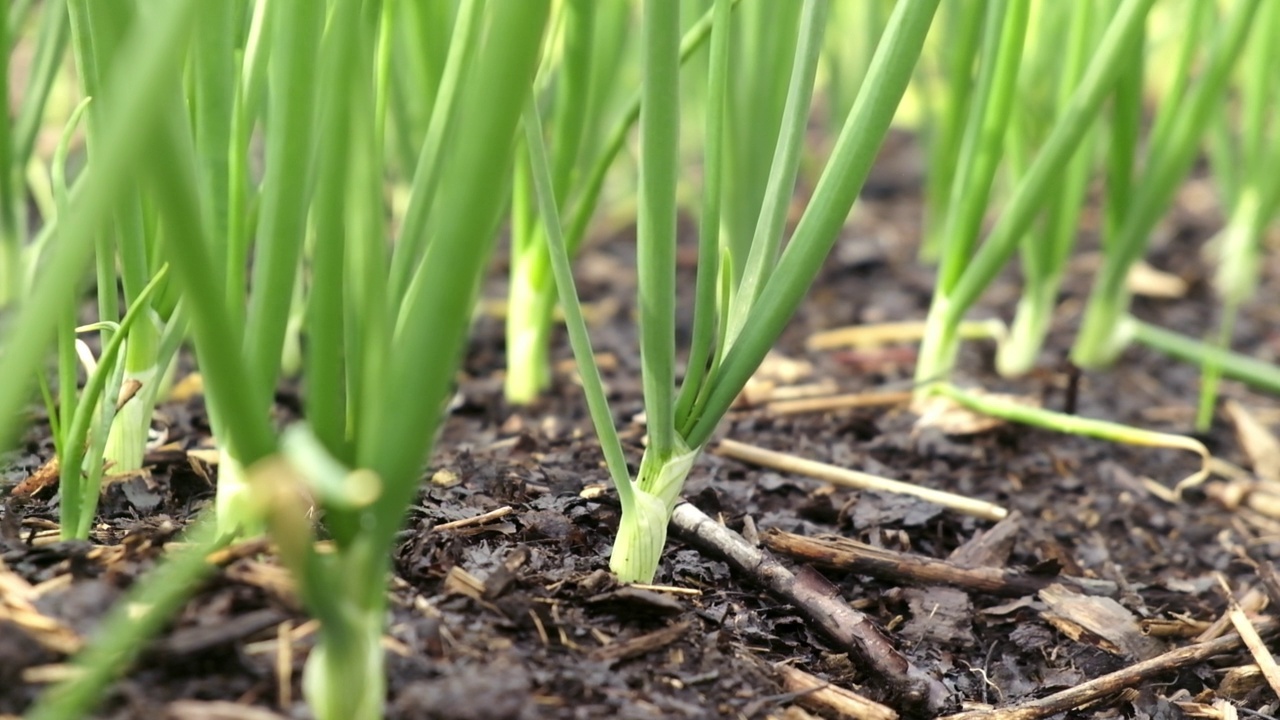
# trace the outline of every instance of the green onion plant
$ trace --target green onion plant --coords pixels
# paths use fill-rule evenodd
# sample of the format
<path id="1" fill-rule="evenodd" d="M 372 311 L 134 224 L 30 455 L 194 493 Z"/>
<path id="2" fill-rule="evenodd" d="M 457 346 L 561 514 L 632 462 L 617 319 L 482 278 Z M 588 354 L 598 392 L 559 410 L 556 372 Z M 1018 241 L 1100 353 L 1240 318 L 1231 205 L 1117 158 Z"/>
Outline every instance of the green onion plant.
<path id="1" fill-rule="evenodd" d="M 1243 49 L 1261 3 L 1257 0 L 1243 0 L 1234 4 L 1211 38 L 1199 77 L 1163 101 L 1147 144 L 1143 165 L 1129 183 L 1130 190 L 1110 195 L 1118 218 L 1103 241 L 1103 263 L 1091 291 L 1071 355 L 1073 362 L 1086 369 L 1111 364 L 1132 338 L 1132 322 L 1128 320 L 1129 291 L 1125 282 L 1131 267 L 1142 255 L 1154 228 L 1198 154 L 1216 107 L 1223 101 L 1229 75 Z M 1131 157 L 1137 150 L 1136 133 L 1113 134 L 1111 152 Z M 1118 187 L 1124 188 L 1124 177 L 1108 172 Z"/>
<path id="2" fill-rule="evenodd" d="M 172 294 L 156 293 L 145 307 L 138 308 L 139 319 L 130 326 L 124 347 L 122 385 L 133 390 L 116 412 L 109 408 L 105 415 L 111 426 L 101 453 L 110 473 L 123 474 L 141 469 L 153 410 L 185 325 Z M 95 242 L 98 318 L 104 320 L 120 317 L 119 297 L 122 293 L 125 306 L 133 308 L 161 264 L 158 251 L 158 227 L 153 210 L 136 188 L 126 188 L 127 199 L 118 206 L 112 226 L 100 232 Z M 117 99 L 104 88 L 104 80 L 120 54 L 119 50 L 136 11 L 132 3 L 117 3 L 107 7 L 94 7 L 86 0 L 68 2 L 73 50 L 84 97 L 96 100 L 89 104 L 86 121 L 87 153 L 91 157 L 99 151 L 101 117 Z M 105 325 L 99 336 L 105 346 L 116 331 Z M 96 452 L 90 460 L 97 462 Z"/>
<path id="3" fill-rule="evenodd" d="M 678 3 L 670 0 L 646 0 L 641 24 L 643 81 L 640 125 L 639 208 L 637 249 L 639 325 L 648 443 L 636 477 L 632 478 L 608 408 L 573 285 L 567 242 L 559 221 L 545 141 L 534 104 L 525 113 L 526 138 L 541 217 L 551 248 L 552 266 L 591 413 L 623 509 L 609 567 L 625 582 L 652 581 L 665 543 L 667 522 L 695 459 L 800 302 L 843 226 L 907 85 L 937 6 L 936 0 L 909 0 L 896 5 L 831 157 L 788 244 L 781 250 L 784 210 L 794 188 L 796 156 L 806 121 L 827 8 L 826 0 L 806 0 L 801 9 L 791 73 L 782 102 L 781 122 L 767 186 L 748 248 L 736 248 L 721 231 L 728 149 L 729 73 L 732 37 L 729 0 L 715 1 L 708 69 L 705 175 L 698 241 L 698 270 L 694 325 L 685 378 L 676 386 L 675 298 L 676 152 L 680 124 Z M 733 267 L 742 267 L 740 282 L 735 282 Z"/>
<path id="4" fill-rule="evenodd" d="M 1076 238 L 1079 214 L 1089 183 L 1093 161 L 1092 147 L 1096 130 L 1089 131 L 1047 194 L 1048 199 L 1041 224 L 1026 231 L 1019 246 L 1025 286 L 1007 336 L 999 344 L 996 360 L 998 372 L 1013 377 L 1027 373 L 1034 367 L 1051 326 L 1061 281 Z M 1030 56 L 1019 81 L 1020 93 L 1025 100 L 1016 110 L 1006 147 L 1012 176 L 1024 175 L 1033 150 L 1043 142 L 1038 129 L 1048 127 L 1077 89 L 1093 46 L 1096 13 L 1095 2 L 1039 4 Z M 1065 57 L 1062 51 L 1061 34 L 1064 26 L 1067 30 Z M 1056 79 L 1056 88 L 1045 83 Z"/>
<path id="5" fill-rule="evenodd" d="M 1280 10 L 1274 3 L 1263 3 L 1237 72 L 1236 93 L 1238 104 L 1224 103 L 1218 112 L 1209 143 L 1209 153 L 1214 176 L 1227 217 L 1227 224 L 1210 243 L 1217 256 L 1217 270 L 1212 283 L 1221 304 L 1219 329 L 1211 341 L 1220 349 L 1229 349 L 1239 307 L 1255 293 L 1259 280 L 1264 235 L 1280 208 L 1280 178 L 1273 170 L 1280 161 L 1280 134 L 1269 110 L 1280 97 L 1272 80 L 1272 52 L 1280 38 Z M 1202 380 L 1196 426 L 1201 432 L 1208 429 L 1212 421 L 1222 368 L 1208 358 L 1202 362 Z"/>
<path id="6" fill-rule="evenodd" d="M 145 231 L 136 236 L 170 266 L 201 372 L 216 436 L 229 461 L 219 471 L 234 493 L 194 539 L 204 552 L 238 532 L 266 526 L 295 577 L 303 604 L 322 624 L 303 676 L 306 696 L 317 718 L 381 718 L 385 693 L 381 636 L 385 620 L 385 582 L 398 532 L 444 414 L 475 299 L 506 204 L 494 178 L 510 177 L 515 136 L 525 89 L 533 82 L 551 4 L 545 0 L 468 0 L 459 6 L 438 94 L 432 101 L 421 145 L 407 178 L 410 203 L 390 245 L 383 185 L 401 154 L 387 149 L 389 118 L 410 113 L 397 107 L 388 60 L 404 40 L 393 30 L 412 2 L 277 0 L 210 4 L 181 0 L 158 5 L 125 1 L 99 18 L 97 4 L 89 4 L 88 32 L 77 31 L 78 54 L 87 64 L 110 50 L 91 109 L 100 107 L 86 171 L 69 196 L 69 212 L 42 271 L 81 278 L 97 238 L 124 242 L 123 219 L 136 209 Z M 36 717 L 81 717 L 124 659 L 176 607 L 208 568 L 201 554 L 179 553 L 141 586 L 164 603 L 115 618 L 77 661 L 85 670 L 47 694 L 35 710 Z M 74 308 L 74 283 L 37 283 L 6 337 L 0 368 L 31 378 L 56 323 Z M 297 286 L 301 285 L 306 325 L 302 359 L 306 418 L 278 435 L 270 414 Z M 134 331 L 166 290 L 158 267 L 115 327 L 103 358 L 122 357 Z M 14 384 L 0 391 L 6 433 L 25 395 Z M 251 166 L 254 135 L 263 139 L 260 177 Z M 313 543 L 321 533 L 332 541 L 332 551 L 320 554 Z M 393 268 L 404 273 L 401 285 L 388 284 Z M 313 527 L 313 506 L 323 519 L 323 531 Z"/>
<path id="7" fill-rule="evenodd" d="M 939 273 L 916 369 L 916 379 L 923 399 L 929 383 L 950 378 L 960 341 L 958 329 L 967 311 L 1018 250 L 1035 221 L 1045 209 L 1044 200 L 1053 191 L 1063 192 L 1062 171 L 1081 148 L 1107 97 L 1111 95 L 1135 44 L 1139 42 L 1147 12 L 1155 0 L 1125 0 L 1115 9 L 1080 80 L 1057 115 L 1043 143 L 1017 179 L 1007 201 L 984 241 L 978 244 L 990 189 L 1005 146 L 1005 134 L 1028 15 L 1027 0 L 1012 0 L 1007 3 L 988 3 L 974 99 L 969 111 L 947 210 Z M 1060 269 L 1062 249 L 1042 240 L 1047 247 L 1028 248 L 1023 258 L 1042 267 L 1029 275 L 1029 280 L 1044 282 Z M 1030 350 L 1018 349 L 1015 355 L 1030 355 Z M 1086 12 L 1075 3 L 1075 12 Z M 1065 205 L 1061 212 L 1071 214 Z"/>
<path id="8" fill-rule="evenodd" d="M 553 173 L 560 212 L 568 212 L 571 195 L 587 214 L 594 210 L 600 189 L 587 186 L 588 159 L 601 158 L 606 168 L 620 147 L 600 147 L 605 118 L 617 103 L 618 76 L 627 45 L 625 32 L 632 8 L 631 4 L 572 0 L 562 4 L 559 58 L 540 74 L 540 96 L 547 98 L 549 124 L 554 137 Z M 555 295 L 543 232 L 536 220 L 536 203 L 525 152 L 518 154 L 512 189 L 509 289 L 506 317 L 507 372 L 505 378 L 505 395 L 512 403 L 525 404 L 535 400 L 551 381 L 549 357 Z M 634 122 L 630 112 L 620 118 L 625 131 Z M 572 241 L 575 248 L 581 244 L 586 225 Z"/>
<path id="9" fill-rule="evenodd" d="M 624 99 L 605 132 L 603 122 L 618 97 L 614 97 L 633 6 L 625 3 L 586 3 L 564 3 L 565 32 L 560 60 L 543 71 L 539 83 L 539 105 L 549 105 L 558 206 L 567 220 L 565 239 L 572 258 L 584 242 L 609 173 L 641 114 L 641 94 L 637 92 Z M 504 386 L 506 398 L 517 405 L 532 402 L 550 383 L 549 343 L 556 297 L 542 224 L 537 221 L 537 203 L 525 153 L 519 154 L 513 189 L 509 292 L 506 325 L 507 372 Z M 679 57 L 682 66 L 705 44 L 712 28 L 712 11 L 708 11 L 690 25 L 681 39 Z"/>
<path id="10" fill-rule="evenodd" d="M 10 83 L 16 74 L 10 71 L 10 60 L 20 39 L 31 36 L 24 31 L 28 25 L 34 25 L 34 52 L 15 114 L 0 113 L 0 261 L 0 310 L 19 301 L 29 289 L 41 244 L 27 242 L 27 228 L 35 224 L 28 211 L 28 193 L 35 198 L 45 197 L 49 194 L 29 178 L 49 178 L 48 158 L 40 158 L 36 152 L 37 136 L 45 120 L 46 111 L 68 43 L 67 7 L 64 3 L 44 3 L 38 10 L 29 2 L 14 2 L 0 16 L 0 47 L 3 51 L 3 72 L 0 77 L 0 97 L 11 98 Z M 45 210 L 52 210 L 51 203 L 45 203 Z M 47 225 L 52 218 L 42 218 Z"/>

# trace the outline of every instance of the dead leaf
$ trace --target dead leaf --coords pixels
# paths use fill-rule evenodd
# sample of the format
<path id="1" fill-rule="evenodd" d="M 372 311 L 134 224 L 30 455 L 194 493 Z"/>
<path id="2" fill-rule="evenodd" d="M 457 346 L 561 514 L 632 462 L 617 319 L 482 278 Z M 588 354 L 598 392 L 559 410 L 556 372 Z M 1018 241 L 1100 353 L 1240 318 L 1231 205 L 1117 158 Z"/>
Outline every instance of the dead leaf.
<path id="1" fill-rule="evenodd" d="M 916 429 L 935 428 L 949 436 L 965 436 L 981 434 L 1006 424 L 1005 420 L 973 411 L 962 406 L 949 398 L 935 395 L 916 403 L 915 410 L 920 416 L 915 425 Z M 1034 407 L 1041 407 L 1038 397 L 985 392 L 980 390 L 974 390 L 970 392 L 992 399 Z"/>

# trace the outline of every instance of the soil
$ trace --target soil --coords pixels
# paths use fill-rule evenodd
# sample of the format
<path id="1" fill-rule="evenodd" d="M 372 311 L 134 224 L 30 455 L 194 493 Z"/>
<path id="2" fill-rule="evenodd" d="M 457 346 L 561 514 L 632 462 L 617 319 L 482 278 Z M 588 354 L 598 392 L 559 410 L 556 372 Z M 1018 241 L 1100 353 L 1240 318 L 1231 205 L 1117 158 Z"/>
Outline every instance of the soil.
<path id="1" fill-rule="evenodd" d="M 805 718 L 810 712 L 837 718 L 822 693 L 787 685 L 778 666 L 791 667 L 918 717 L 865 663 L 835 646 L 806 616 L 719 557 L 672 538 L 653 589 L 618 587 L 606 571 L 618 511 L 562 337 L 555 342 L 559 366 L 551 393 L 533 407 L 513 408 L 502 400 L 502 321 L 479 319 L 454 408 L 396 552 L 387 640 L 389 717 L 464 720 L 511 718 Z M 1222 480 L 1173 504 L 1154 496 L 1147 479 L 1168 487 L 1199 468 L 1199 458 L 1184 451 L 1129 447 L 1007 424 L 966 436 L 916 426 L 916 416 L 902 406 L 782 415 L 762 405 L 737 407 L 722 424 L 721 436 L 1000 504 L 1016 514 L 1002 524 L 1000 546 L 977 563 L 1045 580 L 1038 592 L 1008 593 L 910 577 L 904 572 L 817 568 L 850 605 L 866 614 L 914 665 L 946 685 L 949 712 L 1026 703 L 1184 646 L 1228 610 L 1220 579 L 1238 596 L 1261 592 L 1280 552 L 1280 518 L 1228 502 Z M 113 688 L 97 718 L 309 717 L 298 684 L 312 629 L 271 555 L 251 546 L 217 572 Z M 156 425 L 167 428 L 170 449 L 154 454 L 150 474 L 107 487 L 93 543 L 60 543 L 48 536 L 58 513 L 52 487 L 20 502 L 11 498 L 0 521 L 0 577 L 32 584 L 35 610 L 85 638 L 109 604 L 160 556 L 164 544 L 212 499 L 215 470 L 188 451 L 208 445 L 208 427 L 199 395 L 163 406 Z M 914 346 L 821 352 L 804 349 L 811 332 L 853 324 L 924 318 L 934 278 L 915 258 L 920 231 L 919 162 L 911 140 L 895 136 L 818 282 L 777 348 L 808 375 L 774 384 L 827 383 L 845 393 L 909 387 Z M 685 495 L 696 507 L 750 538 L 786 533 L 843 539 L 958 565 L 993 524 L 898 495 L 852 490 L 707 453 L 691 473 Z M 1088 262 L 1080 261 L 1066 280 L 1061 311 L 1037 373 L 1014 381 L 995 375 L 991 343 L 969 342 L 962 353 L 958 383 L 1039 398 L 1059 410 L 1073 381 L 1078 414 L 1173 432 L 1191 431 L 1199 371 L 1135 346 L 1107 371 L 1077 374 L 1064 361 L 1089 284 Z M 577 265 L 615 413 L 633 463 L 642 449 L 641 392 L 633 322 L 632 246 L 625 235 L 590 246 Z M 1248 667 L 1249 652 L 1237 650 L 1169 670 L 1072 712 L 1075 716 L 1173 718 L 1224 698 L 1251 715 L 1275 715 L 1276 695 Z M 1213 328 L 1218 314 L 1201 248 L 1220 220 L 1202 181 L 1192 181 L 1149 252 L 1151 264 L 1188 282 L 1183 298 L 1136 298 L 1133 311 L 1143 318 L 1197 337 Z M 65 659 L 0 614 L 0 713 L 22 713 Z M 1258 359 L 1277 362 L 1280 265 L 1272 253 L 1259 294 L 1242 312 L 1234 347 Z M 6 494 L 52 455 L 46 428 L 39 422 L 3 467 Z M 1211 431 L 1200 436 L 1218 458 L 1252 468 L 1235 428 L 1221 411 Z M 1020 286 L 1012 270 L 989 291 L 974 315 L 1010 319 Z M 1280 401 L 1227 381 L 1222 392 L 1271 425 L 1280 422 Z M 1073 591 L 1072 577 L 1111 588 L 1099 596 Z M 491 511 L 494 519 L 451 529 L 439 526 Z M 499 261 L 488 295 L 500 299 L 504 269 Z M 286 388 L 280 394 L 283 411 L 297 406 L 298 394 Z M 1081 252 L 1097 246 L 1087 222 Z M 783 564 L 798 570 L 806 563 L 780 555 Z"/>

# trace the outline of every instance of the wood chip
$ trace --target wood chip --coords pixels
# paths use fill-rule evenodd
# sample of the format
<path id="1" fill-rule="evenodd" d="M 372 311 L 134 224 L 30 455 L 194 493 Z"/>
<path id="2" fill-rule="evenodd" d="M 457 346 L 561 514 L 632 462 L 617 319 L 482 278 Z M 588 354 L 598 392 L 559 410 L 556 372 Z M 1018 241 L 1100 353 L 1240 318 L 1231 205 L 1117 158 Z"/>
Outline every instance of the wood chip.
<path id="1" fill-rule="evenodd" d="M 1254 472 L 1259 478 L 1267 482 L 1280 484 L 1280 440 L 1244 406 L 1234 400 L 1228 400 L 1223 407 L 1234 427 L 1241 447 L 1248 456 Z"/>
<path id="2" fill-rule="evenodd" d="M 476 600 L 483 600 L 485 586 L 484 581 L 459 566 L 453 566 L 447 573 L 443 583 L 443 589 L 446 594 L 454 594 L 466 596 Z"/>
<path id="3" fill-rule="evenodd" d="M 266 608 L 239 614 L 212 624 L 182 628 L 157 641 L 149 648 L 150 652 L 172 657 L 190 656 L 238 642 L 268 629 L 276 627 L 287 618 L 286 614 L 274 608 Z"/>
<path id="4" fill-rule="evenodd" d="M 1238 601 L 1239 606 L 1247 613 L 1259 612 L 1266 605 L 1267 599 L 1265 592 L 1257 587 L 1253 587 L 1244 592 L 1240 597 Z M 1195 639 L 1199 642 L 1204 642 L 1221 637 L 1232 627 L 1231 621 L 1228 613 L 1224 613 L 1212 623 Z"/>
<path id="5" fill-rule="evenodd" d="M 1168 650 L 1163 642 L 1143 632 L 1135 616 L 1113 598 L 1083 595 L 1058 584 L 1054 584 L 1039 592 L 1038 596 L 1048 607 L 1041 614 L 1045 620 L 1076 641 L 1091 641 L 1110 653 L 1137 660 L 1148 660 Z"/>
<path id="6" fill-rule="evenodd" d="M 593 660 L 615 662 L 638 657 L 663 648 L 675 642 L 689 631 L 691 625 L 688 621 L 676 623 L 665 628 L 628 640 L 609 644 L 592 651 L 590 655 Z"/>
<path id="7" fill-rule="evenodd" d="M 8 626 L 12 626 L 46 649 L 62 655 L 72 655 L 83 647 L 84 641 L 74 630 L 57 619 L 46 616 L 37 609 L 34 603 L 38 595 L 34 587 L 26 580 L 10 570 L 0 560 L 0 628 L 9 633 Z"/>
<path id="8" fill-rule="evenodd" d="M 1245 699 L 1262 687 L 1266 682 L 1261 669 L 1255 664 L 1232 667 L 1224 674 L 1216 689 L 1216 693 L 1226 699 L 1240 701 Z"/>
<path id="9" fill-rule="evenodd" d="M 1132 265 L 1126 277 L 1126 283 L 1129 290 L 1136 295 L 1161 299 L 1176 299 L 1184 297 L 1187 293 L 1189 288 L 1188 283 L 1179 276 L 1160 270 L 1143 261 L 1139 260 Z"/>
<path id="10" fill-rule="evenodd" d="M 42 490 L 58 483 L 60 470 L 58 459 L 54 456 L 29 476 L 21 481 L 11 490 L 10 495 L 15 498 L 28 498 L 38 493 Z"/>
<path id="11" fill-rule="evenodd" d="M 1143 633 L 1152 637 L 1163 638 L 1193 638 L 1202 632 L 1208 627 L 1209 623 L 1184 617 L 1175 618 L 1146 618 L 1139 621 L 1139 627 Z"/>
<path id="12" fill-rule="evenodd" d="M 970 539 L 954 550 L 949 557 L 949 561 L 961 567 L 1004 567 L 1013 548 L 1016 538 L 1022 527 L 1023 516 L 1016 510 L 1011 512 L 1008 516 L 986 531 L 979 531 Z"/>

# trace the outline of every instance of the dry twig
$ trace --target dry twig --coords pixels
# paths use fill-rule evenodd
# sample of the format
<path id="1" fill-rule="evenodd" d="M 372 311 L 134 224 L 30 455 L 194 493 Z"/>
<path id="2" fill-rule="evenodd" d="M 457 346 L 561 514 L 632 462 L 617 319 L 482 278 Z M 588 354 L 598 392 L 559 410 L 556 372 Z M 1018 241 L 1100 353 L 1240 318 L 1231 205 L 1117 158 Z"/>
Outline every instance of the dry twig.
<path id="1" fill-rule="evenodd" d="M 795 574 L 772 557 L 686 502 L 676 506 L 670 525 L 680 539 L 726 560 L 732 567 L 791 604 L 819 628 L 839 648 L 850 653 L 891 686 L 903 706 L 915 714 L 935 716 L 947 706 L 949 692 L 939 680 L 912 665 L 875 626 L 867 616 L 851 607 L 828 581 L 815 571 L 805 568 Z"/>
<path id="2" fill-rule="evenodd" d="M 510 506 L 504 506 L 494 510 L 475 516 L 449 522 L 434 526 L 431 531 L 436 532 L 459 529 L 484 524 L 511 514 L 515 510 Z"/>
<path id="3" fill-rule="evenodd" d="M 784 691 L 797 694 L 797 702 L 817 712 L 858 720 L 898 720 L 898 714 L 890 708 L 847 689 L 833 685 L 811 674 L 785 664 L 775 664 L 774 669 L 782 678 Z"/>
<path id="4" fill-rule="evenodd" d="M 839 537 L 812 538 L 771 529 L 761 539 L 770 550 L 813 564 L 871 576 L 886 580 L 916 584 L 933 584 L 958 587 L 965 590 L 1001 596 L 1018 597 L 1034 594 L 1054 584 L 1062 584 L 1089 595 L 1116 596 L 1118 587 L 1110 581 L 1064 576 L 1048 576 L 1032 575 L 1013 570 L 988 567 L 963 567 L 953 562 L 880 548 Z"/>
<path id="5" fill-rule="evenodd" d="M 909 391 L 877 391 L 873 392 L 856 393 L 784 400 L 772 400 L 766 404 L 767 411 L 774 414 L 796 414 L 873 407 L 879 407 L 906 404 L 911 400 L 913 393 Z"/>
<path id="6" fill-rule="evenodd" d="M 714 450 L 717 454 L 774 469 L 808 476 L 834 484 L 864 490 L 871 490 L 910 495 L 955 511 L 993 521 L 998 521 L 1009 515 L 1007 510 L 991 503 L 856 471 L 730 440 L 725 439 L 720 441 Z"/>
<path id="7" fill-rule="evenodd" d="M 1225 578 L 1219 573 L 1218 580 L 1229 603 L 1228 616 L 1232 624 L 1253 657 L 1263 676 L 1274 692 L 1280 697 L 1280 668 L 1250 619 L 1233 596 Z"/>
<path id="8" fill-rule="evenodd" d="M 1232 634 L 1212 641 L 1190 645 L 1085 682 L 1075 687 L 1011 707 L 964 712 L 946 716 L 940 720 L 1036 720 L 1084 706 L 1128 688 L 1135 687 L 1165 673 L 1240 649 L 1244 644 L 1240 636 Z M 1280 623 L 1269 619 L 1255 624 L 1261 635 L 1273 635 L 1280 627 Z"/>

